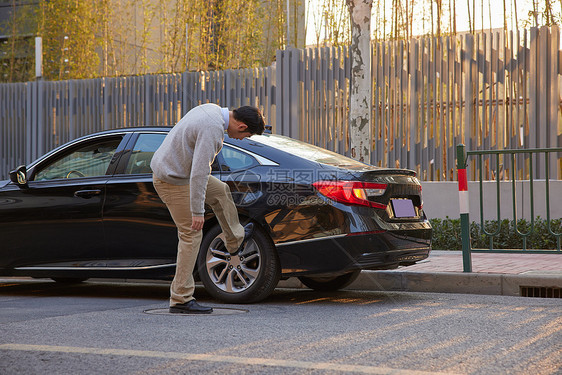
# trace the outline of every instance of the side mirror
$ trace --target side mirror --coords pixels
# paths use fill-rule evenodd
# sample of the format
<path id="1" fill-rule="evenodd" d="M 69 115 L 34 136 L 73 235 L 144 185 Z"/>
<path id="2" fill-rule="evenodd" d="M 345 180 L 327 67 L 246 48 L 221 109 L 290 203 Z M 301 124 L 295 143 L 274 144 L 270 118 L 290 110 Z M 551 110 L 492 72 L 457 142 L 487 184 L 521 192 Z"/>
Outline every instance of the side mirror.
<path id="1" fill-rule="evenodd" d="M 14 170 L 9 173 L 10 177 L 10 180 L 21 188 L 26 188 L 28 187 L 27 174 L 27 170 L 25 165 L 21 165 Z"/>

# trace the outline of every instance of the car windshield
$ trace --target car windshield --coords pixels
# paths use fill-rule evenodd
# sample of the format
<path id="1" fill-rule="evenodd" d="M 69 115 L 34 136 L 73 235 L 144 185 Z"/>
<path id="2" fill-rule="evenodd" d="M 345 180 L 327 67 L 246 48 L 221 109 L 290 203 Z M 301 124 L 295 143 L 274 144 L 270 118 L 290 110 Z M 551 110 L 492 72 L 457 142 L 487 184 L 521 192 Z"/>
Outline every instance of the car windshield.
<path id="1" fill-rule="evenodd" d="M 281 150 L 305 159 L 332 166 L 352 168 L 365 168 L 367 165 L 358 161 L 314 145 L 290 138 L 277 135 L 255 135 L 250 138 L 251 141 L 255 141 Z"/>

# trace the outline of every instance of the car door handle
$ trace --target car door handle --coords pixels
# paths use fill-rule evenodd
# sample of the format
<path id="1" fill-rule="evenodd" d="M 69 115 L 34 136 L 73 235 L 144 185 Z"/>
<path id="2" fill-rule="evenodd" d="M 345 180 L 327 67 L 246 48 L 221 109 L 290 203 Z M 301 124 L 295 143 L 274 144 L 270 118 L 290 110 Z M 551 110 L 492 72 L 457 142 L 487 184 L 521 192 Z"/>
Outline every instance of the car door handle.
<path id="1" fill-rule="evenodd" d="M 80 190 L 75 192 L 73 196 L 78 197 L 88 199 L 96 195 L 97 195 L 101 194 L 101 190 L 97 189 L 93 189 L 89 190 Z"/>

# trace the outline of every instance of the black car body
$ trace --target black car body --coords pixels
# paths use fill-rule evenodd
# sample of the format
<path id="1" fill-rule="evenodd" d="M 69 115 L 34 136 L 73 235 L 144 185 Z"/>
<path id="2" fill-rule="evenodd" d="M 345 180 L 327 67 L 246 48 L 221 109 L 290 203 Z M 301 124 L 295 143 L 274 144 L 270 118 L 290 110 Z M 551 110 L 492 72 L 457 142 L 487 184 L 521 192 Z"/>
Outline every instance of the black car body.
<path id="1" fill-rule="evenodd" d="M 413 264 L 429 256 L 431 227 L 423 212 L 420 183 L 412 170 L 373 167 L 308 144 L 277 135 L 261 135 L 240 141 L 226 137 L 223 148 L 212 166 L 212 174 L 229 184 L 242 222 L 253 221 L 258 227 L 258 233 L 248 246 L 246 256 L 233 260 L 221 247 L 220 230 L 211 210 L 207 212 L 203 240 L 197 270 L 206 288 L 217 297 L 230 302 L 252 302 L 266 297 L 281 278 L 297 276 L 307 285 L 317 289 L 337 289 L 349 284 L 361 270 L 394 268 Z M 174 275 L 177 241 L 176 229 L 167 210 L 153 188 L 149 160 L 171 128 L 144 127 L 113 130 L 82 137 L 52 151 L 26 167 L 21 167 L 11 173 L 10 180 L 0 182 L 0 275 L 47 277 L 62 281 L 104 277 L 169 279 Z"/>

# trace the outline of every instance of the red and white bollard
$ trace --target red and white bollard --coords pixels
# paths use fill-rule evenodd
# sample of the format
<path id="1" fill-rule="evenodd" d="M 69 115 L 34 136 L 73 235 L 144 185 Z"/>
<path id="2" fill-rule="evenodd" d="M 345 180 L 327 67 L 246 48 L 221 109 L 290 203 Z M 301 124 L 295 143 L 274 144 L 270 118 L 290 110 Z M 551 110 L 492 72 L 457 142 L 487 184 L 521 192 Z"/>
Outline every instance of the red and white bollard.
<path id="1" fill-rule="evenodd" d="M 468 182 L 467 178 L 465 146 L 461 144 L 457 146 L 457 174 L 459 190 L 459 205 L 461 225 L 461 234 L 463 257 L 463 272 L 472 272 L 471 255 L 469 210 Z"/>

